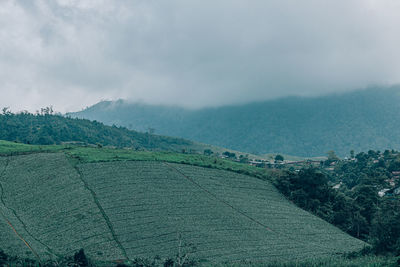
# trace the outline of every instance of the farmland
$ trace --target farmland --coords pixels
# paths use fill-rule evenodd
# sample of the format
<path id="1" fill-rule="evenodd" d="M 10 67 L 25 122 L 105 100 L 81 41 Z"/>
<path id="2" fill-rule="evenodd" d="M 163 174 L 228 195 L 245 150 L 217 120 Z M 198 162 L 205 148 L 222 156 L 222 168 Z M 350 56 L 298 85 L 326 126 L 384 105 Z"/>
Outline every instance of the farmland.
<path id="1" fill-rule="evenodd" d="M 91 148 L 69 147 L 20 147 L 17 154 L 0 146 L 0 173 L 1 195 L 0 247 L 10 255 L 15 254 L 33 258 L 47 259 L 70 254 L 82 247 L 91 259 L 112 261 L 139 257 L 148 258 L 158 255 L 162 258 L 174 257 L 178 252 L 189 253 L 191 257 L 209 262 L 237 262 L 242 260 L 268 262 L 279 260 L 298 260 L 310 258 L 322 258 L 360 250 L 367 244 L 351 237 L 322 220 L 298 208 L 288 201 L 267 181 L 238 173 L 240 165 L 193 155 L 108 150 Z M 262 175 L 248 166 L 242 171 L 249 174 Z M 4 146 L 15 146 L 4 142 Z"/>

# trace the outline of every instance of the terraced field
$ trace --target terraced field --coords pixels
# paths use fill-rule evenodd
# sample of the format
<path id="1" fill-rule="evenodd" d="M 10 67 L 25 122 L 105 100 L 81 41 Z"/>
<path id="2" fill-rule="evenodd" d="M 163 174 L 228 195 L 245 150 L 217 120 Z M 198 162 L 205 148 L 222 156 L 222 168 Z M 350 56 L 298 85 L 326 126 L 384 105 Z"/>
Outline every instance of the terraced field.
<path id="1" fill-rule="evenodd" d="M 34 154 L 34 155 L 11 157 L 7 158 L 7 165 L 0 180 L 3 190 L 2 198 L 3 202 L 3 207 L 11 216 L 10 220 L 17 230 L 31 246 L 36 253 L 46 257 L 50 256 L 65 255 L 74 251 L 79 247 L 86 247 L 91 254 L 100 253 L 107 258 L 120 256 L 119 251 L 100 212 L 85 188 L 78 174 L 69 163 L 63 154 Z M 98 251 L 98 246 L 88 246 L 88 242 L 92 244 L 101 244 L 102 251 Z"/>
<path id="2" fill-rule="evenodd" d="M 28 155 L 0 157 L 1 212 L 0 225 L 0 247 L 8 253 L 44 258 L 68 254 L 83 247 L 87 254 L 94 259 L 105 260 L 132 259 L 138 257 L 153 257 L 157 255 L 165 258 L 174 256 L 180 250 L 190 250 L 194 258 L 215 262 L 248 260 L 273 261 L 279 259 L 289 260 L 334 255 L 361 249 L 366 244 L 351 237 L 331 225 L 291 204 L 269 183 L 252 177 L 226 171 L 179 164 L 151 161 L 126 161 L 87 163 L 78 163 L 67 158 L 64 153 L 40 153 Z"/>

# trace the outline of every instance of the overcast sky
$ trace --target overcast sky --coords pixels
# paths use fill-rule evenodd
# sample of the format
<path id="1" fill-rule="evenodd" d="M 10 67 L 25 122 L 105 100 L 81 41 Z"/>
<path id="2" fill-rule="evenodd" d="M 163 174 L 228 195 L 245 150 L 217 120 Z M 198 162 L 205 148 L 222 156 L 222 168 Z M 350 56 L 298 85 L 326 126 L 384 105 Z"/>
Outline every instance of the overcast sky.
<path id="1" fill-rule="evenodd" d="M 241 0 L 108 0 L 18 0 L 0 0 L 0 107 L 9 106 L 13 111 L 24 110 L 32 111 L 52 104 L 56 110 L 61 112 L 78 110 L 104 99 L 115 99 L 122 98 L 149 103 L 166 104 L 176 104 L 188 107 L 212 106 L 246 102 L 292 95 L 315 95 L 360 88 L 373 84 L 395 84 L 400 82 L 400 0 Z"/>

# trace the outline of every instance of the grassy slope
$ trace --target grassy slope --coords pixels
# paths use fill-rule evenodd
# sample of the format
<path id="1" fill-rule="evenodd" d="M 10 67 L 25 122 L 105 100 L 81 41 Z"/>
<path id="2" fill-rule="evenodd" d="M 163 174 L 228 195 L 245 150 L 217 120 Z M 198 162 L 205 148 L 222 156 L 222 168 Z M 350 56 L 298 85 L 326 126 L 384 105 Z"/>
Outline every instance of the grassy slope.
<path id="1" fill-rule="evenodd" d="M 11 155 L 25 154 L 41 152 L 63 152 L 72 158 L 81 162 L 117 161 L 125 160 L 142 161 L 160 161 L 193 165 L 233 171 L 250 175 L 261 178 L 265 178 L 269 175 L 266 170 L 260 169 L 252 166 L 218 158 L 210 157 L 198 154 L 186 154 L 163 151 L 156 152 L 140 151 L 135 151 L 128 149 L 118 149 L 86 147 L 70 145 L 48 145 L 44 146 L 36 145 L 28 145 L 0 140 L 0 155 L 6 156 Z"/>
<path id="2" fill-rule="evenodd" d="M 112 260 L 128 257 L 133 258 L 139 256 L 150 257 L 156 255 L 166 257 L 176 255 L 179 239 L 196 247 L 194 256 L 212 261 L 257 260 L 265 261 L 319 257 L 361 249 L 364 243 L 348 236 L 336 228 L 289 203 L 270 183 L 252 177 L 210 168 L 202 168 L 179 164 L 184 163 L 240 171 L 260 176 L 268 175 L 263 170 L 240 164 L 198 155 L 188 155 L 169 153 L 154 153 L 119 150 L 55 146 L 46 147 L 30 146 L 0 141 L 0 154 L 22 153 L 32 151 L 48 151 L 65 153 L 45 153 L 0 157 L 0 181 L 2 185 L 2 199 L 1 210 L 20 235 L 31 245 L 33 251 L 20 246 L 21 242 L 2 220 L 0 227 L 2 231 L 7 232 L 7 240 L 0 238 L 1 246 L 8 252 L 17 252 L 27 256 L 36 253 L 43 257 L 65 254 L 83 246 L 92 258 Z M 173 164 L 164 162 L 178 162 Z"/>

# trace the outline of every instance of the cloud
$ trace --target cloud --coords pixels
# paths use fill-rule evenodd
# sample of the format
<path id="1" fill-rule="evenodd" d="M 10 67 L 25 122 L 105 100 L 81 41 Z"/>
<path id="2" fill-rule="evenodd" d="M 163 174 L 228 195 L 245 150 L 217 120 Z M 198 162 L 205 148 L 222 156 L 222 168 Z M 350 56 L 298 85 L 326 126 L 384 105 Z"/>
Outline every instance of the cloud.
<path id="1" fill-rule="evenodd" d="M 359 88 L 374 84 L 394 84 L 400 82 L 400 38 L 397 27 L 400 23 L 400 2 L 395 0 L 340 0 L 336 1 L 306 0 L 300 2 L 293 0 L 268 1 L 262 0 L 247 1 L 231 0 L 206 1 L 202 0 L 176 0 L 166 1 L 144 0 L 125 1 L 121 0 L 106 1 L 50 0 L 2 0 L 0 7 L 0 106 L 11 106 L 13 110 L 27 109 L 32 111 L 46 105 L 54 105 L 57 110 L 70 111 L 79 109 L 103 99 L 123 98 L 151 103 L 174 104 L 192 107 L 223 105 L 293 95 L 313 95 Z"/>

